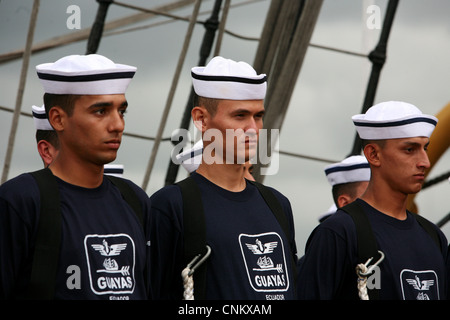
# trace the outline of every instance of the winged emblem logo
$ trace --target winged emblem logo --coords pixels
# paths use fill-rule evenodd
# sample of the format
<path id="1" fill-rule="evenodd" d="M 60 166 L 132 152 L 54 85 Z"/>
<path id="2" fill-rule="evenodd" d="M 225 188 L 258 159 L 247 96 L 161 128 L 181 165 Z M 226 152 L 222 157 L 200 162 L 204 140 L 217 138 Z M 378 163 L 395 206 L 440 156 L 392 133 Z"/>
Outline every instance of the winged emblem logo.
<path id="1" fill-rule="evenodd" d="M 252 244 L 246 243 L 247 248 L 252 251 L 252 253 L 260 255 L 265 254 L 272 253 L 275 248 L 277 247 L 278 243 L 277 241 L 263 243 L 258 239 L 256 239 L 255 244 Z"/>
<path id="2" fill-rule="evenodd" d="M 121 251 L 122 251 L 126 248 L 127 244 L 126 243 L 120 244 L 115 244 L 109 245 L 107 241 L 103 238 L 102 244 L 93 244 L 91 245 L 94 250 L 99 251 L 102 256 L 106 256 L 110 257 L 111 256 L 115 256 L 119 255 Z"/>
<path id="3" fill-rule="evenodd" d="M 413 286 L 414 289 L 422 291 L 429 290 L 431 286 L 435 285 L 434 284 L 434 280 L 423 280 L 421 281 L 419 277 L 416 274 L 414 279 L 406 279 L 407 283 Z"/>

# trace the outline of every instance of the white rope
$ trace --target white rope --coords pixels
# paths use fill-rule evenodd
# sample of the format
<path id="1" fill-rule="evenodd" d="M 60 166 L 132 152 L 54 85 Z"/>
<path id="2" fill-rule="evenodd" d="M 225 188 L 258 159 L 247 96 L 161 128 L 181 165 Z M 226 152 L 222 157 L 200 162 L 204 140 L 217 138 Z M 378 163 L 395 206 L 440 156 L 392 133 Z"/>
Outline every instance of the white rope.
<path id="1" fill-rule="evenodd" d="M 183 296 L 184 300 L 194 300 L 194 286 L 193 275 L 189 276 L 189 271 L 190 273 L 191 269 L 187 267 L 182 271 L 181 275 L 183 280 L 183 285 L 184 289 Z"/>
<path id="2" fill-rule="evenodd" d="M 367 290 L 367 277 L 365 276 L 360 275 L 366 273 L 368 269 L 367 269 L 366 265 L 361 263 L 362 264 L 358 264 L 356 268 L 356 272 L 358 277 L 357 282 L 358 294 L 361 300 L 369 300 L 369 298 Z"/>

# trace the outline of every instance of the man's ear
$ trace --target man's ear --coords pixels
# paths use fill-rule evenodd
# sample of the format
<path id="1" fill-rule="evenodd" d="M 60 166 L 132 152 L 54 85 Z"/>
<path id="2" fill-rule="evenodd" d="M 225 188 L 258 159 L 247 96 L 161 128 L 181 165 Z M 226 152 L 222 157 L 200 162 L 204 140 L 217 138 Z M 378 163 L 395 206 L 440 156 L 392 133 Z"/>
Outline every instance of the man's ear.
<path id="1" fill-rule="evenodd" d="M 338 197 L 337 201 L 339 206 L 339 208 L 341 208 L 348 204 L 352 202 L 353 199 L 347 194 L 342 194 Z"/>
<path id="2" fill-rule="evenodd" d="M 380 166 L 380 152 L 381 148 L 378 144 L 374 143 L 370 143 L 365 146 L 363 151 L 366 158 L 370 165 L 372 165 L 376 167 Z"/>
<path id="3" fill-rule="evenodd" d="M 64 128 L 65 118 L 67 115 L 63 109 L 61 107 L 57 106 L 53 106 L 49 111 L 48 117 L 51 125 L 56 131 L 62 131 Z"/>
<path id="4" fill-rule="evenodd" d="M 54 148 L 49 142 L 44 140 L 40 140 L 37 144 L 38 153 L 39 153 L 44 163 L 45 168 L 46 167 L 48 166 L 53 162 L 55 154 L 54 149 Z"/>
<path id="5" fill-rule="evenodd" d="M 209 113 L 207 111 L 204 107 L 201 107 L 197 106 L 192 109 L 191 114 L 194 124 L 198 130 L 202 132 L 202 133 L 206 131 L 208 120 Z"/>

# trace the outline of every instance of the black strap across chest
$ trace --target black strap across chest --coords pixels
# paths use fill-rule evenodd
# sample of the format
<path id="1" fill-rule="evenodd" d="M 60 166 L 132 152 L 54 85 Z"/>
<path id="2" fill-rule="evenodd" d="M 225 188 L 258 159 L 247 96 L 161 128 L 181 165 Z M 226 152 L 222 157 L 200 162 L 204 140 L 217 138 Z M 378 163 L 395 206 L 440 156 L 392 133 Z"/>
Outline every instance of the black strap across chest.
<path id="1" fill-rule="evenodd" d="M 206 251 L 206 233 L 205 216 L 202 203 L 201 192 L 196 182 L 191 176 L 175 184 L 180 187 L 183 201 L 183 214 L 184 260 L 186 265 L 198 254 L 204 255 Z M 271 210 L 282 228 L 288 240 L 292 239 L 288 221 L 280 203 L 273 193 L 265 186 L 257 182 L 249 181 L 251 184 L 255 185 Z M 203 263 L 193 274 L 194 280 L 194 287 L 195 299 L 202 300 L 206 299 L 206 277 L 207 263 Z M 292 258 L 292 266 L 295 280 L 296 274 L 295 267 L 296 265 Z"/>
<path id="2" fill-rule="evenodd" d="M 341 208 L 341 209 L 352 217 L 355 224 L 357 237 L 357 247 L 358 263 L 365 263 L 368 259 L 373 257 L 373 261 L 377 261 L 380 257 L 376 240 L 369 220 L 363 208 L 359 204 L 357 200 Z M 432 223 L 419 215 L 413 214 L 418 222 L 431 237 L 442 252 L 441 243 L 438 235 Z M 379 298 L 379 289 L 374 288 L 372 289 L 368 288 L 369 300 L 375 300 Z"/>
<path id="3" fill-rule="evenodd" d="M 62 227 L 61 208 L 58 185 L 56 179 L 49 168 L 45 168 L 30 173 L 35 179 L 39 187 L 41 204 L 31 273 L 30 284 L 24 298 L 29 299 L 49 300 L 54 299 L 61 241 L 61 231 Z M 110 176 L 106 176 L 120 191 L 125 201 L 130 205 L 137 216 L 143 227 L 143 214 L 140 202 L 136 194 L 124 180 L 117 177 Z"/>

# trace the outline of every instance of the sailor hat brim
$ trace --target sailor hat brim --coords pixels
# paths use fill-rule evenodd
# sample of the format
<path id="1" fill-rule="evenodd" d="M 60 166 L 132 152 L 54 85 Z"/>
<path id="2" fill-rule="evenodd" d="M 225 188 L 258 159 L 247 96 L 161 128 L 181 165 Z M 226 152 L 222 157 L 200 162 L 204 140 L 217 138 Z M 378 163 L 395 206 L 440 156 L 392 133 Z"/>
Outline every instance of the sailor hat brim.
<path id="1" fill-rule="evenodd" d="M 416 107 L 408 103 L 396 101 L 391 101 L 378 104 L 372 107 L 364 114 L 353 115 L 352 120 L 361 139 L 370 140 L 392 139 L 416 137 L 430 137 L 438 121 L 436 117 L 424 114 Z"/>
<path id="2" fill-rule="evenodd" d="M 340 184 L 348 183 L 365 181 L 369 181 L 371 173 L 369 164 L 367 160 L 364 156 L 351 156 L 338 163 L 333 164 L 326 166 L 324 170 L 329 183 L 332 186 Z"/>
<path id="3" fill-rule="evenodd" d="M 203 141 L 199 140 L 192 148 L 185 150 L 177 155 L 176 156 L 177 161 L 181 164 L 181 165 L 188 173 L 192 173 L 193 171 L 197 170 L 198 166 L 202 163 L 203 143 Z"/>
<path id="4" fill-rule="evenodd" d="M 263 74 L 258 75 L 254 69 L 248 64 L 242 61 L 238 62 L 218 56 L 212 59 L 206 67 L 195 67 L 191 69 L 191 74 L 195 93 L 200 96 L 208 98 L 235 100 L 264 100 L 267 88 L 267 76 Z"/>
<path id="5" fill-rule="evenodd" d="M 72 55 L 64 57 L 53 63 L 46 63 L 36 66 L 37 74 L 43 86 L 46 93 L 55 94 L 94 95 L 119 94 L 124 94 L 137 69 L 136 67 L 122 64 L 117 64 L 107 58 L 97 54 L 91 54 L 89 55 Z"/>
<path id="6" fill-rule="evenodd" d="M 105 164 L 104 167 L 104 174 L 107 175 L 119 177 L 122 177 L 124 172 L 124 165 L 122 164 Z"/>
<path id="7" fill-rule="evenodd" d="M 45 111 L 45 107 L 43 105 L 40 107 L 33 105 L 32 108 L 32 114 L 34 123 L 36 130 L 38 130 L 53 131 L 54 129 L 50 124 Z"/>

